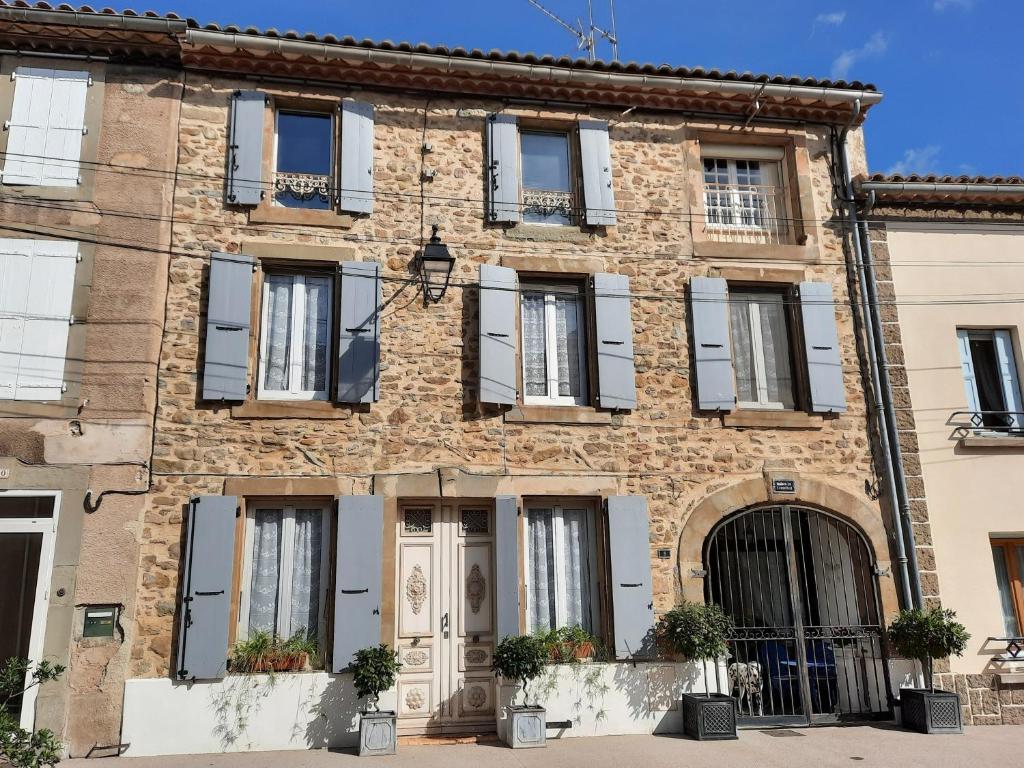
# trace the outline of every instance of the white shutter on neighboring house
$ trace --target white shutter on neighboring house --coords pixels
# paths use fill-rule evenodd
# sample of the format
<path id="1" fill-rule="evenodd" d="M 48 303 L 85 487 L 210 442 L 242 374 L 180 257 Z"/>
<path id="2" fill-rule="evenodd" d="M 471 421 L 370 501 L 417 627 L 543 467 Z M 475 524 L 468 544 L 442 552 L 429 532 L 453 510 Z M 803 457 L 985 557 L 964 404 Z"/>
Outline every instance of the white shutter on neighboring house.
<path id="1" fill-rule="evenodd" d="M 4 278 L 0 283 L 0 399 L 33 400 L 56 400 L 61 398 L 64 384 L 64 371 L 78 246 L 76 242 L 0 239 L 0 273 Z"/>
<path id="2" fill-rule="evenodd" d="M 1021 413 L 1024 409 L 1022 405 L 1021 391 L 1016 367 L 1015 358 L 1010 332 L 1006 330 L 995 330 L 994 335 L 994 341 L 1004 397 L 1005 408 L 1011 414 L 1010 419 L 1012 426 L 1019 429 L 1022 423 Z"/>
<path id="3" fill-rule="evenodd" d="M 11 116 L 6 126 L 9 134 L 3 173 L 3 183 L 16 185 L 75 186 L 79 180 L 86 97 L 90 77 L 88 72 L 26 67 L 18 67 L 15 72 L 15 92 Z"/>
<path id="4" fill-rule="evenodd" d="M 958 329 L 957 333 L 960 358 L 968 410 L 972 412 L 980 411 L 980 405 L 970 345 L 970 331 L 966 329 Z"/>

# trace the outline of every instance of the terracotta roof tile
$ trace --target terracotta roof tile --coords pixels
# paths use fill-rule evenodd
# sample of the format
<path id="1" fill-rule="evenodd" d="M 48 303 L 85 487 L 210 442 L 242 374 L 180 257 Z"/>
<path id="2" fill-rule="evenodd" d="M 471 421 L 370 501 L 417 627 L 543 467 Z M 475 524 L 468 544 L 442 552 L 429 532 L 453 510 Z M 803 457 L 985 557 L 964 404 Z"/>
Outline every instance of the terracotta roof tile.
<path id="1" fill-rule="evenodd" d="M 867 181 L 889 183 L 956 184 L 979 184 L 1024 185 L 1024 178 L 1017 176 L 997 176 L 941 175 L 931 174 L 925 175 L 911 174 L 907 175 L 874 173 L 869 177 Z"/>

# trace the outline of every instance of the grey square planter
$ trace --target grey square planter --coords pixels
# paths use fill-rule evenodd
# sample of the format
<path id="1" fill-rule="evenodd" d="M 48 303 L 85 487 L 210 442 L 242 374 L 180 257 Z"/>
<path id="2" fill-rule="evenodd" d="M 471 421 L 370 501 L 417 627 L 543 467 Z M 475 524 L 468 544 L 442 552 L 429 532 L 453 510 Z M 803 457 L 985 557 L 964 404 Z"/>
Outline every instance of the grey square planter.
<path id="1" fill-rule="evenodd" d="M 959 696 L 955 693 L 941 690 L 932 691 L 927 689 L 900 689 L 901 719 L 903 726 L 909 729 L 928 734 L 941 733 L 963 734 L 962 716 Z"/>
<path id="2" fill-rule="evenodd" d="M 507 707 L 508 717 L 507 727 L 504 734 L 506 744 L 513 748 L 534 748 L 546 746 L 546 712 L 544 708 L 539 706 L 519 705 L 511 705 Z"/>
<path id="3" fill-rule="evenodd" d="M 717 693 L 709 694 L 682 694 L 681 705 L 684 733 L 697 740 L 722 740 L 737 739 L 736 722 L 736 701 L 729 695 Z"/>
<path id="4" fill-rule="evenodd" d="M 396 727 L 396 713 L 392 711 L 360 712 L 359 735 L 359 756 L 392 755 L 396 753 L 397 738 Z"/>

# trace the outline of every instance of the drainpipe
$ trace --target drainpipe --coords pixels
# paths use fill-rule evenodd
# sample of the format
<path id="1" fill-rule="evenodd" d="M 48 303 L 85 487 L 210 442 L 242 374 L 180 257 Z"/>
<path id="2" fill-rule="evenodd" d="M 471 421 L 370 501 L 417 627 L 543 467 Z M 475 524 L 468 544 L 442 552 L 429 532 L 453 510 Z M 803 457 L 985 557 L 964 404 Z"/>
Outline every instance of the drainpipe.
<path id="1" fill-rule="evenodd" d="M 862 248 L 861 225 L 857 213 L 849 164 L 847 136 L 861 109 L 860 102 L 854 104 L 854 114 L 841 133 L 838 140 L 839 160 L 860 295 L 872 391 L 875 402 L 876 424 L 878 431 L 886 484 L 891 502 L 892 521 L 895 537 L 896 557 L 903 607 L 920 607 L 921 593 L 908 499 L 891 393 L 891 385 L 878 305 L 874 269 L 871 263 L 866 221 Z"/>

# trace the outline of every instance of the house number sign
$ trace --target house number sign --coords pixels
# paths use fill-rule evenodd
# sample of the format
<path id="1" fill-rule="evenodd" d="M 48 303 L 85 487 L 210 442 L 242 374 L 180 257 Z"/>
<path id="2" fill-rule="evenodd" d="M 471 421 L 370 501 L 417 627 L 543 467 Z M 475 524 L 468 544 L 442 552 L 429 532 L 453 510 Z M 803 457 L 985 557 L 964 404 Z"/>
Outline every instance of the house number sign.
<path id="1" fill-rule="evenodd" d="M 796 494 L 796 481 L 792 479 L 774 479 L 772 482 L 772 489 L 773 493 L 786 494 Z"/>

